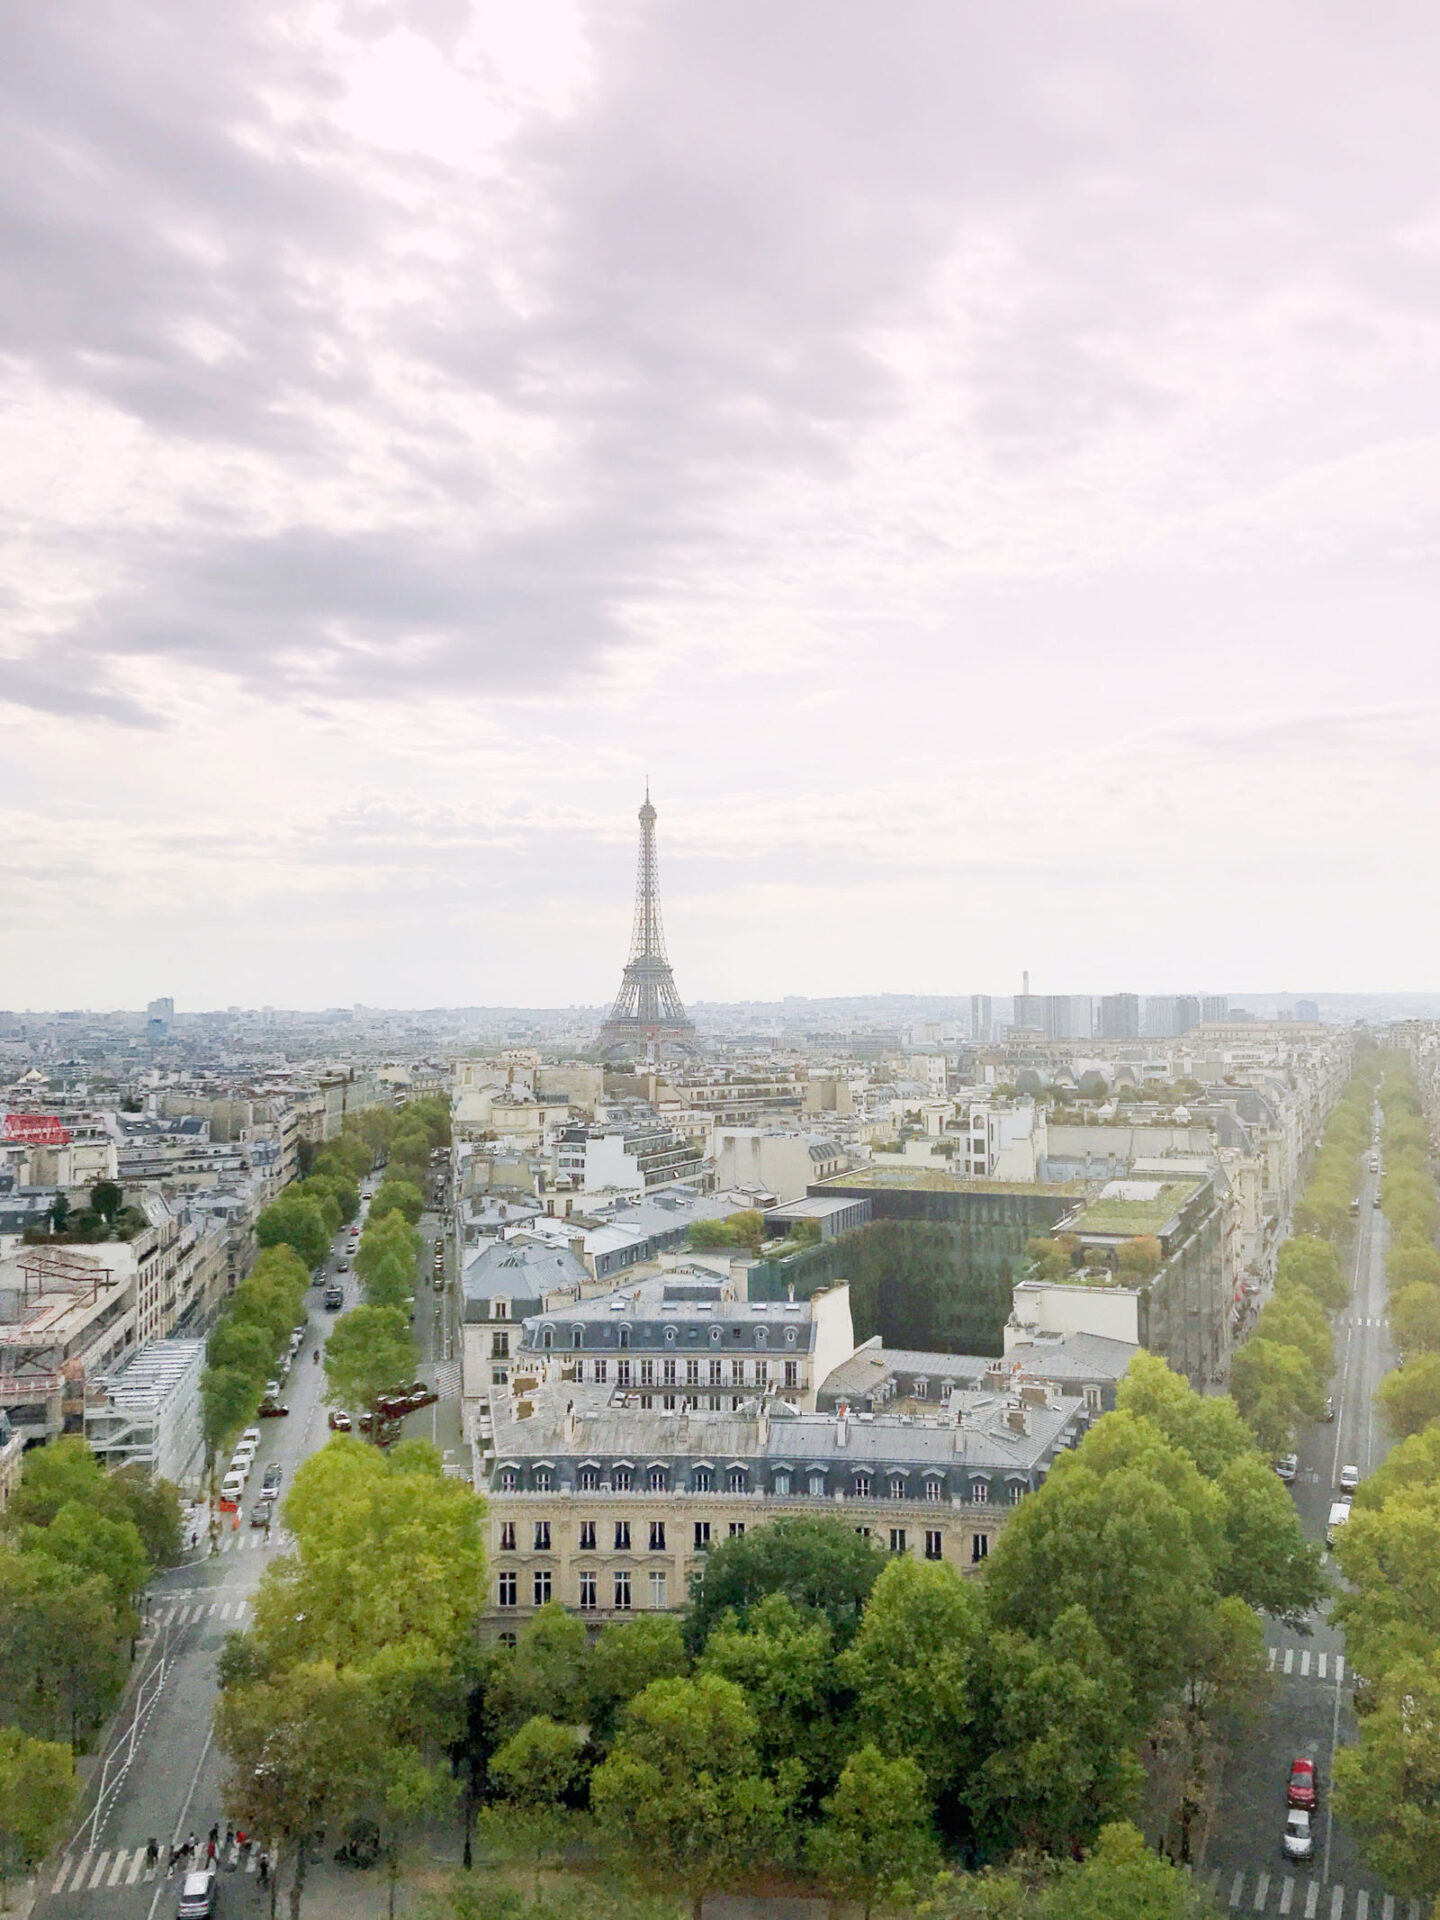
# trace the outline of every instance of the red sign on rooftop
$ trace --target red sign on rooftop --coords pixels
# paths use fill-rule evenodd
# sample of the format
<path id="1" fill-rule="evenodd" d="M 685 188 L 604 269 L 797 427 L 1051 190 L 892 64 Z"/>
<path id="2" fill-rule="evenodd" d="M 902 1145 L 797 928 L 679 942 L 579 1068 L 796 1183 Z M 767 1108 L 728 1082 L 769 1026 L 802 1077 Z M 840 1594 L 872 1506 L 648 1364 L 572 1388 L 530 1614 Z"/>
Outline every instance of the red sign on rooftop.
<path id="1" fill-rule="evenodd" d="M 5 1116 L 3 1134 L 5 1141 L 32 1145 L 63 1146 L 70 1143 L 72 1136 L 57 1116 L 23 1113 L 9 1113 Z"/>

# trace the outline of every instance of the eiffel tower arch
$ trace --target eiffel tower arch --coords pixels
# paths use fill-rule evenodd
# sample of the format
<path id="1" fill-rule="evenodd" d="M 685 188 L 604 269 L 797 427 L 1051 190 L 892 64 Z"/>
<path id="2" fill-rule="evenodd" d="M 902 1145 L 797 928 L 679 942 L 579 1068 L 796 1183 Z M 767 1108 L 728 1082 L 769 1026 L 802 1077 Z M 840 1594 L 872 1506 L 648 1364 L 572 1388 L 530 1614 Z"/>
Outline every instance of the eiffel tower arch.
<path id="1" fill-rule="evenodd" d="M 630 952 L 616 999 L 597 1037 L 597 1046 L 606 1055 L 657 1059 L 666 1053 L 691 1053 L 699 1050 L 698 1034 L 678 995 L 665 949 L 659 897 L 655 829 L 657 814 L 650 800 L 647 781 L 645 799 L 639 811 L 640 836 L 635 909 Z"/>

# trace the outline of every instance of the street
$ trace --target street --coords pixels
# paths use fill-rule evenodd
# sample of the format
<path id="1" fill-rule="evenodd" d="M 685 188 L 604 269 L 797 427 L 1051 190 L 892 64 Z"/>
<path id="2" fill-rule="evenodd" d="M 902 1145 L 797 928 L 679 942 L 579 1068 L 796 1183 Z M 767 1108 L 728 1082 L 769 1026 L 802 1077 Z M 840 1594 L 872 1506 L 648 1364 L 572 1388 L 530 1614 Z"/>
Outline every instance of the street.
<path id="1" fill-rule="evenodd" d="M 323 1368 L 311 1358 L 337 1317 L 322 1310 L 319 1285 L 308 1292 L 309 1326 L 281 1392 L 289 1418 L 262 1421 L 260 1448 L 236 1528 L 228 1522 L 212 1555 L 202 1526 L 198 1551 L 154 1582 L 146 1601 L 146 1627 L 127 1695 L 79 1803 L 70 1837 L 41 1870 L 33 1913 L 62 1920 L 151 1920 L 174 1909 L 182 1871 L 166 1876 L 169 1848 L 195 1833 L 202 1858 L 210 1826 L 219 1823 L 223 1853 L 216 1911 L 222 1916 L 268 1911 L 269 1895 L 259 1888 L 258 1859 L 263 1835 L 244 1857 L 234 1845 L 224 1856 L 225 1817 L 220 1797 L 223 1763 L 210 1738 L 217 1658 L 228 1634 L 247 1623 L 250 1603 L 266 1566 L 291 1543 L 278 1527 L 271 1539 L 248 1523 L 266 1465 L 276 1461 L 283 1468 L 282 1499 L 302 1461 L 329 1438 Z M 432 1284 L 433 1241 L 442 1229 L 437 1216 L 421 1222 L 426 1244 L 418 1266 L 415 1329 L 427 1375 L 437 1353 L 435 1309 L 443 1300 Z M 454 1462 L 459 1441 L 458 1369 L 445 1400 L 409 1418 L 406 1434 L 435 1440 Z M 347 1228 L 334 1241 L 327 1274 L 349 1259 Z M 354 1271 L 341 1275 L 348 1309 L 360 1300 Z M 147 1841 L 159 1843 L 159 1871 L 145 1866 Z M 443 1332 L 438 1343 L 441 1381 L 445 1380 Z"/>
<path id="2" fill-rule="evenodd" d="M 1352 1681 L 1341 1636 L 1321 1614 L 1307 1637 L 1266 1622 L 1267 1653 L 1274 1692 L 1251 1735 L 1231 1757 L 1200 1873 L 1229 1910 L 1295 1916 L 1302 1920 L 1411 1920 L 1419 1906 L 1391 1897 L 1363 1867 L 1350 1835 L 1333 1819 L 1329 1796 L 1334 1749 L 1355 1739 Z M 1315 1424 L 1297 1440 L 1300 1468 L 1291 1491 L 1307 1534 L 1322 1539 L 1342 1465 L 1355 1464 L 1367 1477 L 1385 1456 L 1389 1442 L 1374 1413 L 1373 1391 L 1395 1362 L 1386 1327 L 1385 1228 L 1383 1215 L 1373 1204 L 1380 1176 L 1365 1172 L 1354 1255 L 1354 1289 L 1350 1305 L 1335 1317 L 1335 1422 Z M 1289 1764 L 1300 1755 L 1314 1760 L 1320 1787 L 1313 1860 L 1289 1862 L 1281 1851 Z"/>

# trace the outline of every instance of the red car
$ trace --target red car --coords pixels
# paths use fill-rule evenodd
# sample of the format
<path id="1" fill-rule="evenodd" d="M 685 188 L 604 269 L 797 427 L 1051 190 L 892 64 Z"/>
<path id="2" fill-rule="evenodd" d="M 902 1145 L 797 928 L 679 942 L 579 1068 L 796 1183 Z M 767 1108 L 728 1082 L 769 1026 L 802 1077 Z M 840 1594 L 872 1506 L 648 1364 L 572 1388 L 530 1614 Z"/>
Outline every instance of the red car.
<path id="1" fill-rule="evenodd" d="M 1291 1767 L 1287 1791 L 1287 1806 L 1312 1810 L 1316 1805 L 1317 1799 L 1315 1767 L 1313 1761 L 1302 1757 L 1295 1760 Z"/>

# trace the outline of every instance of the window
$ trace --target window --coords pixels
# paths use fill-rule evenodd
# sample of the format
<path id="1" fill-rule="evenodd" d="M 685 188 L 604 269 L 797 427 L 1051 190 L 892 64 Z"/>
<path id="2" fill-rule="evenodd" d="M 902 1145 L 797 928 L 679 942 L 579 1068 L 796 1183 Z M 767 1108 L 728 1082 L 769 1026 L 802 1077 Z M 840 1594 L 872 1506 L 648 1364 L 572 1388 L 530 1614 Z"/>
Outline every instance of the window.
<path id="1" fill-rule="evenodd" d="M 768 1363 L 763 1359 L 757 1359 L 755 1363 L 755 1382 L 757 1386 L 763 1386 L 767 1384 L 768 1378 Z"/>
<path id="2" fill-rule="evenodd" d="M 623 1359 L 617 1361 L 617 1384 L 621 1387 L 628 1387 L 631 1383 L 631 1362 Z"/>
<path id="3" fill-rule="evenodd" d="M 869 1498 L 871 1493 L 871 1479 L 869 1474 L 865 1472 L 857 1472 L 854 1477 L 853 1486 L 853 1496 L 862 1499 Z"/>
<path id="4" fill-rule="evenodd" d="M 1009 1493 L 1011 1504 L 1018 1504 L 1023 1498 L 1027 1490 L 1023 1482 L 1015 1481 L 1010 1484 Z"/>
<path id="5" fill-rule="evenodd" d="M 784 1364 L 784 1385 L 788 1388 L 798 1387 L 798 1362 L 787 1360 Z"/>
<path id="6" fill-rule="evenodd" d="M 614 1608 L 618 1611 L 629 1611 L 631 1607 L 631 1577 L 629 1571 L 617 1571 L 614 1575 Z"/>
<path id="7" fill-rule="evenodd" d="M 552 1596 L 552 1575 L 549 1569 L 535 1571 L 533 1578 L 534 1605 L 538 1608 L 548 1603 Z"/>
<path id="8" fill-rule="evenodd" d="M 744 1536 L 746 1529 L 746 1523 L 733 1521 L 729 1523 L 729 1537 L 735 1538 Z"/>
<path id="9" fill-rule="evenodd" d="M 1084 1391 L 1085 1404 L 1088 1412 L 1098 1414 L 1101 1409 L 1101 1391 L 1098 1386 L 1088 1385 Z"/>
<path id="10" fill-rule="evenodd" d="M 745 1382 L 745 1364 L 743 1359 L 737 1358 L 731 1362 L 731 1385 L 736 1386 L 743 1386 Z"/>
<path id="11" fill-rule="evenodd" d="M 943 1558 L 943 1542 L 941 1530 L 936 1529 L 927 1529 L 925 1533 L 925 1559 L 937 1562 Z"/>
<path id="12" fill-rule="evenodd" d="M 501 1608 L 512 1608 L 518 1605 L 518 1576 L 514 1571 L 500 1573 L 498 1584 L 498 1603 Z"/>
<path id="13" fill-rule="evenodd" d="M 491 1349 L 492 1357 L 497 1359 L 508 1358 L 509 1354 L 508 1329 L 493 1332 L 491 1338 Z"/>
<path id="14" fill-rule="evenodd" d="M 688 1357 L 686 1361 L 686 1384 L 690 1386 L 698 1385 L 700 1380 L 700 1364 L 697 1357 Z"/>
<path id="15" fill-rule="evenodd" d="M 593 1571 L 585 1571 L 579 1575 L 579 1606 L 582 1611 L 596 1610 L 598 1606 L 597 1577 Z"/>
<path id="16" fill-rule="evenodd" d="M 932 1477 L 925 1481 L 925 1498 L 931 1502 L 940 1502 L 944 1496 L 944 1483 L 940 1479 Z"/>
<path id="17" fill-rule="evenodd" d="M 928 1397 L 928 1380 L 923 1377 L 917 1377 L 914 1382 L 914 1398 L 919 1399 L 924 1399 Z"/>
<path id="18" fill-rule="evenodd" d="M 502 1492 L 516 1492 L 518 1487 L 518 1472 L 513 1468 L 505 1468 L 500 1475 L 500 1488 Z"/>
<path id="19" fill-rule="evenodd" d="M 893 1474 L 889 1480 L 889 1497 L 893 1500 L 903 1500 L 906 1496 L 906 1487 L 903 1475 Z"/>
<path id="20" fill-rule="evenodd" d="M 613 1489 L 617 1492 L 627 1492 L 631 1491 L 632 1477 L 629 1466 L 618 1466 L 613 1469 L 612 1482 Z"/>
<path id="21" fill-rule="evenodd" d="M 723 1338 L 723 1329 L 718 1326 L 711 1326 L 709 1333 L 709 1338 L 712 1345 L 719 1345 Z"/>
<path id="22" fill-rule="evenodd" d="M 491 1313 L 493 1318 L 497 1320 L 508 1320 L 508 1299 L 498 1298 L 492 1301 Z"/>
<path id="23" fill-rule="evenodd" d="M 554 1336 L 554 1328 L 547 1326 L 542 1331 L 542 1347 L 547 1351 L 551 1350 L 553 1346 Z"/>
<path id="24" fill-rule="evenodd" d="M 533 1487 L 536 1492 L 549 1493 L 552 1488 L 552 1477 L 551 1470 L 546 1467 L 537 1467 L 533 1473 Z"/>
<path id="25" fill-rule="evenodd" d="M 621 1349 L 627 1349 L 630 1345 L 630 1327 L 623 1326 L 618 1329 L 618 1344 Z"/>
<path id="26" fill-rule="evenodd" d="M 904 1553 L 907 1549 L 906 1529 L 902 1528 L 891 1528 L 889 1532 L 890 1552 L 895 1553 Z"/>
<path id="27" fill-rule="evenodd" d="M 986 1481 L 974 1481 L 971 1486 L 971 1501 L 976 1504 L 987 1504 L 989 1497 L 989 1487 Z"/>
<path id="28" fill-rule="evenodd" d="M 652 1571 L 649 1575 L 649 1603 L 651 1610 L 664 1610 L 666 1603 L 667 1580 L 664 1571 Z"/>
<path id="29" fill-rule="evenodd" d="M 854 1529 L 857 1535 L 867 1540 L 871 1538 L 872 1531 L 869 1526 L 856 1526 Z"/>
<path id="30" fill-rule="evenodd" d="M 517 1635 L 512 1631 L 505 1631 L 498 1634 L 498 1643 L 513 1651 L 517 1643 Z"/>
<path id="31" fill-rule="evenodd" d="M 582 1326 L 576 1324 L 572 1329 L 572 1345 L 576 1350 L 584 1347 L 584 1330 Z"/>
<path id="32" fill-rule="evenodd" d="M 504 1551 L 516 1551 L 516 1525 L 513 1521 L 501 1523 L 499 1530 L 499 1550 Z"/>
<path id="33" fill-rule="evenodd" d="M 666 1526 L 664 1521 L 656 1521 L 652 1520 L 649 1525 L 649 1550 L 653 1552 L 658 1551 L 664 1551 L 666 1547 Z"/>
<path id="34" fill-rule="evenodd" d="M 655 1368 L 653 1359 L 641 1359 L 640 1366 L 640 1384 L 644 1387 L 653 1387 L 655 1383 Z"/>
<path id="35" fill-rule="evenodd" d="M 616 1521 L 614 1525 L 614 1550 L 619 1551 L 629 1551 L 631 1542 L 631 1530 L 629 1521 Z"/>
<path id="36" fill-rule="evenodd" d="M 744 1468 L 736 1467 L 729 1470 L 727 1481 L 728 1491 L 732 1493 L 745 1493 L 748 1489 L 748 1474 Z"/>
<path id="37" fill-rule="evenodd" d="M 812 1497 L 823 1497 L 826 1491 L 824 1473 L 817 1472 L 810 1475 L 809 1482 L 809 1492 Z"/>
<path id="38" fill-rule="evenodd" d="M 505 1386 L 508 1382 L 508 1371 L 503 1368 L 492 1369 L 492 1386 Z"/>
<path id="39" fill-rule="evenodd" d="M 713 1475 L 709 1468 L 701 1467 L 695 1469 L 692 1478 L 692 1491 L 707 1493 L 711 1491 L 713 1486 Z"/>
<path id="40" fill-rule="evenodd" d="M 536 1522 L 534 1528 L 534 1550 L 549 1552 L 551 1545 L 551 1523 L 547 1520 Z"/>
<path id="41" fill-rule="evenodd" d="M 666 1357 L 662 1364 L 662 1381 L 664 1385 L 672 1387 L 677 1384 L 677 1363 L 673 1357 Z"/>
<path id="42" fill-rule="evenodd" d="M 598 1357 L 594 1363 L 594 1379 L 597 1384 L 602 1384 L 606 1382 L 608 1375 L 608 1360 L 604 1357 Z"/>
<path id="43" fill-rule="evenodd" d="M 577 1483 L 580 1491 L 591 1492 L 597 1489 L 599 1482 L 598 1471 L 592 1467 L 583 1467 L 579 1469 Z"/>
<path id="44" fill-rule="evenodd" d="M 710 1543 L 711 1531 L 711 1522 L 696 1521 L 693 1528 L 693 1540 L 694 1550 L 698 1552 L 707 1551 Z"/>
<path id="45" fill-rule="evenodd" d="M 787 1327 L 785 1334 L 785 1339 L 787 1346 L 794 1346 L 796 1343 L 796 1329 L 792 1327 Z"/>
<path id="46" fill-rule="evenodd" d="M 664 1330 L 664 1338 L 667 1345 L 674 1345 L 677 1339 L 677 1331 L 675 1327 L 671 1326 L 667 1326 Z"/>
<path id="47" fill-rule="evenodd" d="M 647 1392 L 640 1395 L 640 1407 L 647 1410 L 653 1408 L 654 1402 L 654 1397 L 652 1393 Z"/>
<path id="48" fill-rule="evenodd" d="M 775 1472 L 773 1479 L 773 1490 L 776 1495 L 782 1497 L 789 1495 L 791 1488 L 790 1474 L 784 1470 Z"/>
<path id="49" fill-rule="evenodd" d="M 768 1333 L 766 1328 L 758 1326 L 755 1330 L 754 1343 L 757 1348 L 763 1348 L 767 1345 L 768 1339 Z"/>
<path id="50" fill-rule="evenodd" d="M 723 1362 L 718 1358 L 712 1358 L 709 1364 L 709 1379 L 711 1385 L 721 1385 L 723 1378 Z"/>
<path id="51" fill-rule="evenodd" d="M 988 1555 L 988 1535 L 978 1533 L 972 1536 L 971 1545 L 971 1558 L 972 1564 L 977 1564 L 985 1559 Z"/>
<path id="52" fill-rule="evenodd" d="M 596 1524 L 593 1520 L 579 1522 L 579 1551 L 594 1551 L 596 1547 Z"/>

